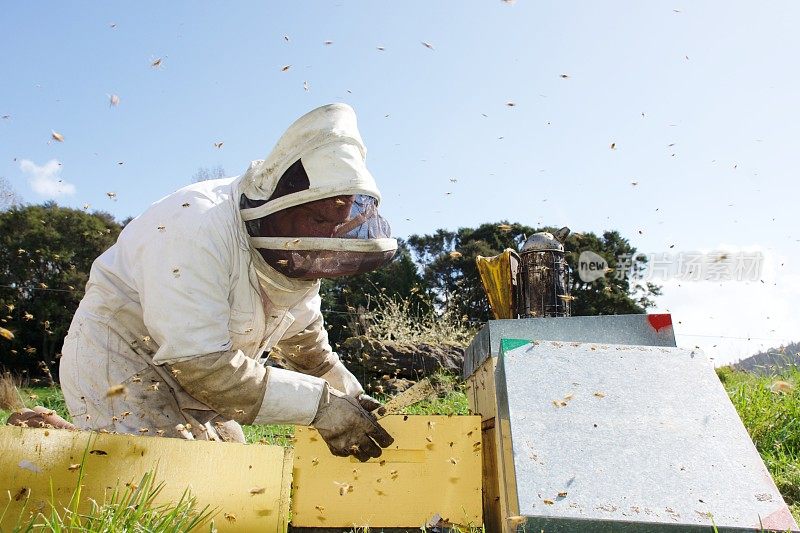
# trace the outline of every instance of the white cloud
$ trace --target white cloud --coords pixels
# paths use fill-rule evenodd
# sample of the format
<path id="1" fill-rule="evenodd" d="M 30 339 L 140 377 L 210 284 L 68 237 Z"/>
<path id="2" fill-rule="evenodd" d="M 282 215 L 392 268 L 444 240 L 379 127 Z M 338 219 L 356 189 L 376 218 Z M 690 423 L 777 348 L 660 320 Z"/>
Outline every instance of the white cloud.
<path id="1" fill-rule="evenodd" d="M 796 305 L 800 298 L 800 276 L 793 272 L 788 272 L 782 267 L 784 260 L 771 251 L 760 247 L 740 247 L 722 245 L 716 250 L 758 252 L 763 255 L 762 267 L 759 279 L 752 281 L 682 281 L 675 278 L 660 282 L 663 287 L 663 296 L 657 298 L 658 311 L 672 313 L 678 346 L 685 347 L 699 346 L 718 365 L 728 364 L 773 347 L 800 340 L 800 322 L 797 317 Z"/>
<path id="2" fill-rule="evenodd" d="M 55 197 L 67 195 L 75 195 L 76 189 L 73 184 L 63 181 L 60 177 L 62 164 L 56 160 L 51 160 L 40 166 L 29 160 L 24 159 L 20 161 L 20 169 L 27 177 L 29 184 L 35 193 L 47 197 Z"/>

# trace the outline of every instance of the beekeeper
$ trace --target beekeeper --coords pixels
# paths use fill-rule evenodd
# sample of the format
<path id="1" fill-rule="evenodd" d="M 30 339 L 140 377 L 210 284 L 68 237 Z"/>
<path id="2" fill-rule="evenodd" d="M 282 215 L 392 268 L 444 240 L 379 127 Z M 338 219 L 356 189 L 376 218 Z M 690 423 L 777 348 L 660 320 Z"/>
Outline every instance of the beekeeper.
<path id="1" fill-rule="evenodd" d="M 352 107 L 334 103 L 311 111 L 289 127 L 266 160 L 253 162 L 243 176 L 192 184 L 158 201 L 123 229 L 117 242 L 94 262 L 86 289 L 63 346 L 59 378 L 73 422 L 80 428 L 193 439 L 244 441 L 241 424 L 294 424 L 315 426 L 334 454 L 368 460 L 393 442 L 369 411 L 380 405 L 366 395 L 356 377 L 347 370 L 329 344 L 320 308 L 320 279 L 371 272 L 391 260 L 397 245 L 385 220 L 377 212 L 381 194 L 365 164 L 365 150 Z M 266 367 L 259 359 L 267 352 L 289 369 Z"/>

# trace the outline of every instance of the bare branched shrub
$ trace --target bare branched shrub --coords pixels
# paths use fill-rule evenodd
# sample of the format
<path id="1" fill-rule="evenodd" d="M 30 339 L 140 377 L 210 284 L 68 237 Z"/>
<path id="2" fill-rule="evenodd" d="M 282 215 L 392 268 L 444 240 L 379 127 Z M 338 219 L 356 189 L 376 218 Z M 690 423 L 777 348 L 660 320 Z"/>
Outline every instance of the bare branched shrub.
<path id="1" fill-rule="evenodd" d="M 406 299 L 398 299 L 382 296 L 376 300 L 373 310 L 367 315 L 368 321 L 367 336 L 379 340 L 388 340 L 403 344 L 449 344 L 457 346 L 466 346 L 477 331 L 467 320 L 448 309 L 438 312 L 432 309 L 426 310 Z"/>
<path id="2" fill-rule="evenodd" d="M 5 373 L 0 376 L 0 410 L 5 410 L 7 411 L 19 409 L 23 406 L 18 389 L 13 378 L 10 373 Z"/>

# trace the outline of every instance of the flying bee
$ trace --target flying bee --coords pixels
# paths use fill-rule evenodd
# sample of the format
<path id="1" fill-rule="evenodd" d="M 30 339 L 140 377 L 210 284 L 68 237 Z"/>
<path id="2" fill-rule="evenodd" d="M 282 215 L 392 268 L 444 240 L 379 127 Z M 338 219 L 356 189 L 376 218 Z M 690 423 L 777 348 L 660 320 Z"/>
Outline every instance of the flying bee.
<path id="1" fill-rule="evenodd" d="M 510 516 L 506 518 L 506 519 L 511 527 L 511 528 L 516 530 L 516 527 L 522 524 L 526 521 L 525 517 L 517 515 L 518 516 Z"/>
<path id="2" fill-rule="evenodd" d="M 112 397 L 120 395 L 123 395 L 127 393 L 127 388 L 121 384 L 117 384 L 119 385 L 114 385 L 108 388 L 106 392 L 106 397 Z"/>
<path id="3" fill-rule="evenodd" d="M 787 394 L 791 392 L 794 388 L 792 384 L 786 381 L 777 380 L 770 387 L 771 391 L 776 394 Z"/>
<path id="4" fill-rule="evenodd" d="M 342 483 L 335 481 L 333 483 L 339 487 L 339 496 L 343 496 L 348 493 L 353 491 L 353 487 L 351 484 L 347 483 Z"/>

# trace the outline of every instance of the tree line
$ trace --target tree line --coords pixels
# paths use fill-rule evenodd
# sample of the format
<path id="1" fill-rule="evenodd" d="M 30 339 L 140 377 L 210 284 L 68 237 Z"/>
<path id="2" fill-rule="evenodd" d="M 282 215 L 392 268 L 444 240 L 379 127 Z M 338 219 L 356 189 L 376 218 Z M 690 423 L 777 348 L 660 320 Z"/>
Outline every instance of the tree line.
<path id="1" fill-rule="evenodd" d="M 92 261 L 115 242 L 126 220 L 121 223 L 105 212 L 88 212 L 47 202 L 39 205 L 11 205 L 0 211 L 0 329 L 0 370 L 39 376 L 48 371 L 57 376 L 58 356 L 73 315 L 83 295 Z M 489 319 L 489 309 L 479 279 L 474 259 L 476 255 L 491 256 L 509 247 L 516 249 L 534 232 L 548 229 L 501 221 L 452 231 L 443 229 L 424 235 L 413 235 L 401 241 L 398 252 L 390 264 L 380 270 L 362 275 L 322 281 L 323 310 L 333 346 L 353 335 L 363 333 L 370 312 L 382 298 L 410 300 L 412 313 L 442 312 L 447 309 L 451 315 L 476 324 Z M 608 276 L 586 285 L 572 275 L 573 315 L 641 313 L 653 305 L 653 298 L 659 294 L 659 287 L 638 284 L 625 277 Z M 603 256 L 614 269 L 621 255 L 635 256 L 636 249 L 616 231 L 607 231 L 600 235 L 585 233 L 571 235 L 565 244 L 568 262 L 574 270 L 580 251 L 590 250 Z M 634 264 L 641 267 L 645 260 L 639 257 Z"/>

